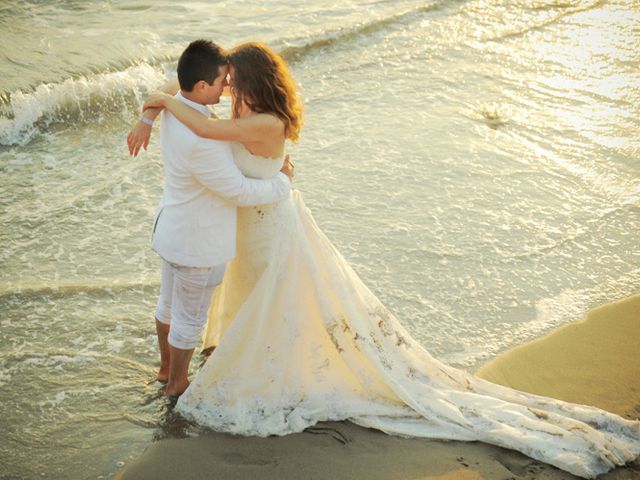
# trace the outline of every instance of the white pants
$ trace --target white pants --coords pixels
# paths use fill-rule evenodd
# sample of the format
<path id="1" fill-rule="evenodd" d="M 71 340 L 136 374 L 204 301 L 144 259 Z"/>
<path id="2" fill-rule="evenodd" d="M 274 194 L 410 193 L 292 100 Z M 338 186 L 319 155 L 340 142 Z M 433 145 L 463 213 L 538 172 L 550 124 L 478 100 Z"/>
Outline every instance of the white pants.
<path id="1" fill-rule="evenodd" d="M 156 319 L 162 323 L 171 325 L 169 332 L 168 341 L 171 346 L 181 349 L 194 349 L 201 340 L 201 336 L 207 319 L 207 315 L 213 292 L 222 281 L 226 264 L 210 267 L 190 267 L 173 264 L 163 260 L 160 293 L 156 311 Z"/>

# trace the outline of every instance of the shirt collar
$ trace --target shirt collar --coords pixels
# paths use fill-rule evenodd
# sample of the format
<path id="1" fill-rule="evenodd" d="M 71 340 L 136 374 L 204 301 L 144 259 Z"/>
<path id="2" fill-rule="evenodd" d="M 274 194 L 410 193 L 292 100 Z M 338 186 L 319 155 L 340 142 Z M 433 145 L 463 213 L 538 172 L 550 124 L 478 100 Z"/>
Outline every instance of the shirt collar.
<path id="1" fill-rule="evenodd" d="M 200 104 L 184 97 L 179 90 L 176 95 L 176 98 L 186 104 L 199 111 L 208 117 L 211 117 L 212 112 L 206 105 Z"/>

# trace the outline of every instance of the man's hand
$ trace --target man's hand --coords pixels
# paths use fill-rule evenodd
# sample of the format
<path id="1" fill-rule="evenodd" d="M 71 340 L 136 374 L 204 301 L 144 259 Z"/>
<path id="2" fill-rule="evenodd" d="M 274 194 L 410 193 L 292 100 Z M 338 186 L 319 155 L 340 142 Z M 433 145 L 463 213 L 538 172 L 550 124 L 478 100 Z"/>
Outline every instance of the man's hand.
<path id="1" fill-rule="evenodd" d="M 134 157 L 138 155 L 140 148 L 143 147 L 146 152 L 152 130 L 152 126 L 146 124 L 139 120 L 132 129 L 127 138 L 127 143 L 130 155 Z"/>
<path id="2" fill-rule="evenodd" d="M 284 161 L 283 168 L 282 166 L 281 172 L 288 176 L 290 180 L 293 180 L 294 174 L 294 165 L 290 160 L 290 159 L 289 155 L 286 155 Z"/>

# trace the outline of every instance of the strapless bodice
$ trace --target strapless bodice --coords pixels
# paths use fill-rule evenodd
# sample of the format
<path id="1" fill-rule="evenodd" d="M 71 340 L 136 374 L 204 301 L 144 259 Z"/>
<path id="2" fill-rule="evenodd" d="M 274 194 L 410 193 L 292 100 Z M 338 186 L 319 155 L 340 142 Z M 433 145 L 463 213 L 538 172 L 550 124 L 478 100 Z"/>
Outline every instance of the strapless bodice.
<path id="1" fill-rule="evenodd" d="M 268 178 L 272 177 L 278 173 L 283 166 L 284 157 L 275 159 L 252 154 L 244 145 L 238 142 L 231 142 L 235 163 L 243 174 L 248 177 L 257 178 Z"/>

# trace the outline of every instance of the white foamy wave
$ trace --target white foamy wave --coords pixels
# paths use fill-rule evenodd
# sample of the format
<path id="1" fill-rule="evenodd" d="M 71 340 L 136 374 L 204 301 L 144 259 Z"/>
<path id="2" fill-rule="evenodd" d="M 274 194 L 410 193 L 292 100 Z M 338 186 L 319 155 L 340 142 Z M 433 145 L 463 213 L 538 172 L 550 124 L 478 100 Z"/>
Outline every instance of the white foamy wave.
<path id="1" fill-rule="evenodd" d="M 639 293 L 638 286 L 640 279 L 640 269 L 636 269 L 619 278 L 604 282 L 596 287 L 577 290 L 573 289 L 566 289 L 552 297 L 538 300 L 535 305 L 536 311 L 536 317 L 516 331 L 513 336 L 528 341 L 545 334 L 550 330 L 566 323 L 583 319 L 589 310 L 608 303 L 614 302 Z"/>
<path id="2" fill-rule="evenodd" d="M 483 338 L 483 341 L 463 341 L 464 348 L 460 351 L 447 353 L 442 356 L 444 360 L 462 368 L 466 368 L 474 371 L 487 361 L 504 351 L 529 342 L 548 334 L 554 329 L 568 323 L 583 320 L 589 311 L 600 306 L 618 301 L 634 295 L 640 294 L 638 287 L 640 283 L 640 269 L 635 269 L 618 278 L 611 279 L 595 287 L 580 289 L 564 289 L 554 296 L 538 299 L 535 303 L 535 314 L 530 320 L 513 329 L 508 323 L 504 323 L 505 332 L 498 336 L 493 335 Z"/>
<path id="3" fill-rule="evenodd" d="M 146 64 L 140 64 L 121 71 L 105 73 L 74 79 L 70 79 L 58 84 L 42 84 L 28 94 L 19 90 L 12 93 L 0 119 L 0 145 L 24 145 L 53 124 L 80 121 L 85 119 L 94 121 L 100 112 L 120 112 L 128 109 L 133 99 L 137 100 L 136 108 L 141 102 L 143 93 L 158 88 L 164 83 L 166 76 L 162 70 Z"/>

